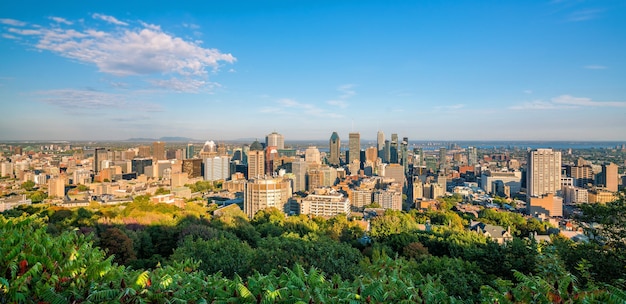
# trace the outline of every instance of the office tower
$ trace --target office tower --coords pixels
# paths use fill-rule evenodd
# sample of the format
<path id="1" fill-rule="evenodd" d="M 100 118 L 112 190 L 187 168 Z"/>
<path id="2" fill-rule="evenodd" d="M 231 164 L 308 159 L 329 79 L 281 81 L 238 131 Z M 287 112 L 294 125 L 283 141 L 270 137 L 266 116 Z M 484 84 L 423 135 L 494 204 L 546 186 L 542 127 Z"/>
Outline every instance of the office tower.
<path id="1" fill-rule="evenodd" d="M 425 162 L 424 158 L 423 149 L 421 148 L 415 148 L 413 149 L 413 153 L 415 160 L 415 166 L 424 166 Z"/>
<path id="2" fill-rule="evenodd" d="M 139 175 L 147 173 L 146 172 L 146 167 L 152 166 L 153 162 L 152 159 L 148 158 L 136 158 L 131 161 L 131 166 L 132 172 L 136 172 L 138 176 Z"/>
<path id="3" fill-rule="evenodd" d="M 242 148 L 242 164 L 246 165 L 248 164 L 248 160 L 250 148 L 250 146 L 246 144 Z"/>
<path id="4" fill-rule="evenodd" d="M 226 145 L 223 143 L 219 143 L 217 146 L 217 156 L 228 156 L 227 149 Z"/>
<path id="5" fill-rule="evenodd" d="M 328 160 L 329 164 L 336 166 L 340 166 L 340 139 L 337 133 L 338 132 L 333 132 L 330 138 L 329 143 L 329 156 Z"/>
<path id="6" fill-rule="evenodd" d="M 320 165 L 321 163 L 321 155 L 319 149 L 318 149 L 314 146 L 309 146 L 305 151 L 305 161 L 311 165 Z"/>
<path id="7" fill-rule="evenodd" d="M 385 177 L 392 178 L 398 183 L 402 186 L 404 186 L 406 177 L 405 179 L 404 168 L 399 164 L 390 164 L 385 167 Z"/>
<path id="8" fill-rule="evenodd" d="M 188 178 L 194 178 L 202 176 L 202 159 L 187 159 L 182 161 L 182 167 L 181 169 L 183 173 L 187 173 Z"/>
<path id="9" fill-rule="evenodd" d="M 288 201 L 292 195 L 292 191 L 290 181 L 279 178 L 252 178 L 244 184 L 244 210 L 248 217 L 253 218 L 257 211 L 272 207 L 285 212 L 288 206 Z"/>
<path id="10" fill-rule="evenodd" d="M 408 172 L 408 163 L 409 165 L 408 156 L 408 137 L 403 137 L 403 139 L 401 143 L 401 148 L 400 152 L 401 158 L 401 164 L 403 165 L 404 169 L 404 174 L 407 174 Z"/>
<path id="11" fill-rule="evenodd" d="M 370 147 L 365 150 L 365 162 L 368 162 L 373 165 L 374 164 L 375 164 L 378 157 L 378 151 L 377 147 Z"/>
<path id="12" fill-rule="evenodd" d="M 398 152 L 399 154 L 398 147 L 398 135 L 394 133 L 392 133 L 391 138 L 390 149 L 389 162 L 392 163 L 398 163 Z"/>
<path id="13" fill-rule="evenodd" d="M 214 157 L 218 155 L 217 150 L 217 146 L 214 141 L 206 141 L 199 153 L 199 155 L 201 159 L 210 158 Z"/>
<path id="14" fill-rule="evenodd" d="M 272 132 L 272 133 L 267 135 L 265 139 L 266 146 L 274 146 L 279 150 L 285 149 L 284 148 L 284 137 L 283 135 L 276 132 Z"/>
<path id="15" fill-rule="evenodd" d="M 23 151 L 22 147 L 20 146 L 15 146 L 13 149 L 15 155 L 22 155 Z"/>
<path id="16" fill-rule="evenodd" d="M 360 162 L 360 134 L 358 133 L 349 133 L 349 158 L 347 159 L 347 163 L 351 165 L 354 160 Z"/>
<path id="17" fill-rule="evenodd" d="M 265 175 L 265 157 L 263 147 L 258 141 L 254 141 L 250 147 L 250 150 L 248 154 L 248 179 L 256 178 Z"/>
<path id="18" fill-rule="evenodd" d="M 190 159 L 194 158 L 195 154 L 195 149 L 193 144 L 192 143 L 188 143 L 185 152 L 185 159 Z"/>
<path id="19" fill-rule="evenodd" d="M 527 169 L 527 193 L 528 197 L 538 197 L 550 193 L 555 194 L 560 190 L 561 174 L 561 152 L 554 151 L 551 149 L 535 149 L 528 152 Z"/>
<path id="20" fill-rule="evenodd" d="M 438 167 L 440 171 L 445 171 L 445 170 L 447 167 L 447 150 L 445 147 L 441 147 L 439 150 Z"/>
<path id="21" fill-rule="evenodd" d="M 477 149 L 474 147 L 468 147 L 468 165 L 473 166 L 477 164 L 478 163 L 477 158 Z"/>
<path id="22" fill-rule="evenodd" d="M 601 185 L 605 187 L 607 191 L 613 192 L 617 192 L 619 183 L 618 168 L 617 164 L 611 163 L 603 163 L 602 166 L 602 170 L 600 174 L 600 179 Z"/>
<path id="23" fill-rule="evenodd" d="M 391 147 L 390 142 L 389 140 L 385 140 L 385 144 L 383 156 L 383 162 L 388 163 L 390 163 Z"/>
<path id="24" fill-rule="evenodd" d="M 146 158 L 151 157 L 151 150 L 150 146 L 147 146 L 143 145 L 145 146 L 139 146 L 138 148 L 138 152 L 137 156 L 140 158 Z"/>
<path id="25" fill-rule="evenodd" d="M 153 155 L 156 160 L 164 160 L 166 159 L 165 148 L 165 143 L 160 141 L 156 141 L 158 142 L 153 142 L 152 146 L 153 150 Z"/>
<path id="26" fill-rule="evenodd" d="M 208 181 L 227 180 L 230 176 L 230 161 L 228 156 L 215 156 L 217 157 L 204 159 L 204 180 Z"/>
<path id="27" fill-rule="evenodd" d="M 102 163 L 104 160 L 108 160 L 108 153 L 105 148 L 96 148 L 94 151 L 94 167 L 93 165 L 94 173 L 97 174 L 102 168 Z"/>
<path id="28" fill-rule="evenodd" d="M 308 167 L 308 163 L 299 157 L 298 159 L 291 163 L 292 168 L 292 172 L 294 175 L 294 192 L 306 191 L 307 182 L 306 179 L 306 175 Z"/>
<path id="29" fill-rule="evenodd" d="M 61 176 L 50 179 L 48 182 L 48 196 L 50 197 L 63 198 L 65 195 L 65 178 Z"/>
<path id="30" fill-rule="evenodd" d="M 268 176 L 272 176 L 277 168 L 274 168 L 274 162 L 278 157 L 278 152 L 275 146 L 267 146 L 265 149 L 265 172 Z"/>
<path id="31" fill-rule="evenodd" d="M 377 149 L 378 157 L 379 157 L 384 160 L 384 153 L 385 143 L 385 139 L 383 131 L 378 131 L 377 134 Z"/>
<path id="32" fill-rule="evenodd" d="M 0 166 L 0 177 L 13 177 L 13 163 L 7 162 L 2 162 Z"/>

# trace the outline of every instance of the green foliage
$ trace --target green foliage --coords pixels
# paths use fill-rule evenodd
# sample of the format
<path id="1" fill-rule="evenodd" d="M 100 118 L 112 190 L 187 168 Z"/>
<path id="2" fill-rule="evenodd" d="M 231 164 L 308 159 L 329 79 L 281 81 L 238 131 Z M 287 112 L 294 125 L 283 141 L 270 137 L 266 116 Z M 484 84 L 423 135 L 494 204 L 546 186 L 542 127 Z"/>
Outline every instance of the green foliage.
<path id="1" fill-rule="evenodd" d="M 170 194 L 171 191 L 166 189 L 162 187 L 161 187 L 157 188 L 157 189 L 154 194 L 157 195 L 161 195 Z"/>
<path id="2" fill-rule="evenodd" d="M 31 191 L 33 190 L 35 186 L 35 182 L 33 181 L 28 180 L 28 181 L 22 183 L 20 187 L 20 188 L 25 190 L 27 191 Z"/>

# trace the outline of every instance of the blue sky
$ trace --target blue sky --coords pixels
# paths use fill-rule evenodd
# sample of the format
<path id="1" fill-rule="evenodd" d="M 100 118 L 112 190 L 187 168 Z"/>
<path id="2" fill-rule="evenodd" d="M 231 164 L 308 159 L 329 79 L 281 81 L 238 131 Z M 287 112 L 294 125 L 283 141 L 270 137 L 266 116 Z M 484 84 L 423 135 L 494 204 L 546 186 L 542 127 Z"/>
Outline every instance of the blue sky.
<path id="1" fill-rule="evenodd" d="M 225 140 L 241 138 L 261 138 L 274 130 L 285 135 L 286 139 L 326 139 L 336 130 L 345 139 L 350 131 L 358 131 L 364 139 L 375 139 L 377 129 L 418 140 L 626 140 L 626 1 L 413 1 L 360 1 L 187 1 L 183 4 L 155 1 L 1 1 L 0 10 L 0 140 L 111 140 L 135 137 L 185 136 L 201 140 Z"/>

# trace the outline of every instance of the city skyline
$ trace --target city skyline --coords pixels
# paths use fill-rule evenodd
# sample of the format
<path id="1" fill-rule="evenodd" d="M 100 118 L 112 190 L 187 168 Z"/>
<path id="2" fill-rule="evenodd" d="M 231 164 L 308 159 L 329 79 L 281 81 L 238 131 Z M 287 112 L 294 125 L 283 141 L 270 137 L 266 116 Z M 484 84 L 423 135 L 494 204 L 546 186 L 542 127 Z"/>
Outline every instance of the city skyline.
<path id="1" fill-rule="evenodd" d="M 362 140 L 373 140 L 380 129 L 386 136 L 395 133 L 410 140 L 541 140 L 626 141 L 626 59 L 626 4 L 612 1 L 583 2 L 562 0 L 512 3 L 462 1 L 450 3 L 351 1 L 192 2 L 179 4 L 143 2 L 86 3 L 77 1 L 33 5 L 18 2 L 0 3 L 0 105 L 3 115 L 0 121 L 0 140 L 119 140 L 173 136 L 219 140 L 264 137 L 274 131 L 284 135 L 285 140 L 327 140 L 335 130 L 346 144 L 349 133 L 359 132 Z"/>

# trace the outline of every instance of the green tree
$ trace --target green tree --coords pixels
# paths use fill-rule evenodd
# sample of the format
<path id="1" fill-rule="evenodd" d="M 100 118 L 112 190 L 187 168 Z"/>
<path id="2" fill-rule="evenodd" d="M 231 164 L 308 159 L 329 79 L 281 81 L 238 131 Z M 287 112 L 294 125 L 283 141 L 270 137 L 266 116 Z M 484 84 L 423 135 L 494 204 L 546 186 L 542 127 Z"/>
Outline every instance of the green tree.
<path id="1" fill-rule="evenodd" d="M 28 181 L 22 183 L 20 187 L 25 190 L 27 191 L 31 191 L 33 190 L 35 186 L 35 182 L 33 181 L 28 180 Z"/>

